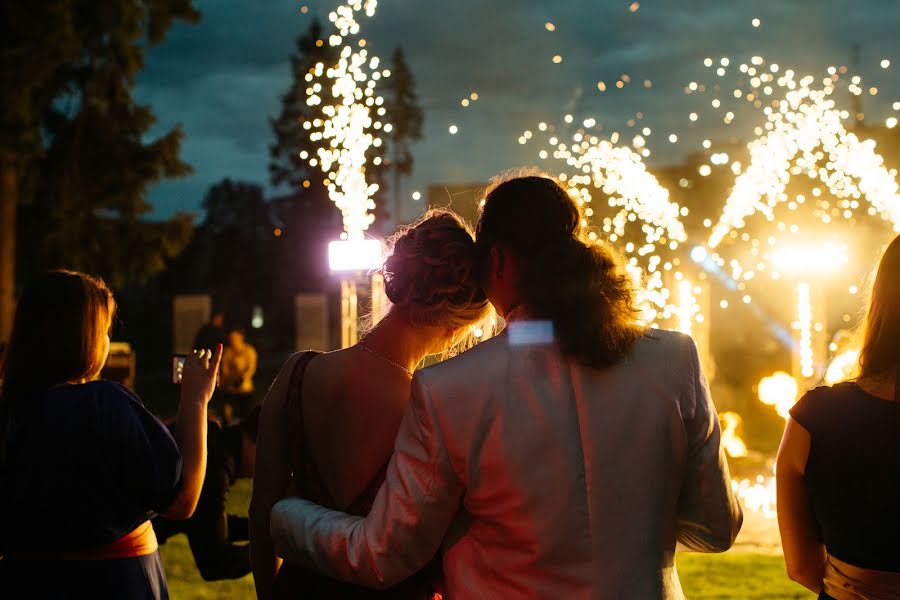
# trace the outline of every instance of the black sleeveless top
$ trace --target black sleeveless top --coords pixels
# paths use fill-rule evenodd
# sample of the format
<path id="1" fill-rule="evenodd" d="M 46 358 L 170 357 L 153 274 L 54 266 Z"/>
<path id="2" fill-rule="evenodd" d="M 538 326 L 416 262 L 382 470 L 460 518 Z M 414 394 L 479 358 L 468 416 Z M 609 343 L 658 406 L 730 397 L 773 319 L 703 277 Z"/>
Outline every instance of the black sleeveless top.
<path id="1" fill-rule="evenodd" d="M 292 374 L 288 393 L 286 426 L 289 443 L 289 464 L 294 476 L 296 492 L 300 497 L 325 507 L 342 511 L 351 515 L 364 516 L 368 514 L 385 479 L 389 460 L 356 498 L 346 507 L 337 506 L 319 471 L 305 437 L 301 394 L 303 375 L 308 364 L 319 353 L 307 352 L 297 361 Z M 284 562 L 276 577 L 273 596 L 276 600 L 305 599 L 394 600 L 431 600 L 435 597 L 434 589 L 424 571 L 416 574 L 389 590 L 373 590 L 338 581 L 321 574 Z"/>
<path id="2" fill-rule="evenodd" d="M 868 394 L 854 383 L 846 382 L 830 387 L 819 387 L 805 394 L 790 411 L 791 417 L 810 433 L 811 443 L 804 477 L 810 490 L 815 518 L 828 553 L 845 562 L 867 569 L 900 572 L 900 433 L 900 402 L 882 399 Z"/>

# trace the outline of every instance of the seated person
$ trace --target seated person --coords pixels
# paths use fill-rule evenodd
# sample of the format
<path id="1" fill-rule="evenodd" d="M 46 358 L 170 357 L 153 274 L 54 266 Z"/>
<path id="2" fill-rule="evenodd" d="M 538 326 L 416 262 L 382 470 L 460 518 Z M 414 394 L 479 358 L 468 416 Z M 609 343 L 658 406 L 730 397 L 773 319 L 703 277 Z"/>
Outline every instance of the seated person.
<path id="1" fill-rule="evenodd" d="M 194 515 L 189 520 L 175 521 L 160 517 L 154 520 L 153 525 L 160 544 L 173 535 L 180 533 L 186 533 L 198 570 L 205 581 L 240 578 L 250 572 L 249 545 L 235 543 L 249 540 L 247 518 L 226 514 L 226 505 L 229 488 L 239 478 L 252 477 L 255 460 L 256 441 L 260 408 L 256 407 L 241 422 L 223 428 L 213 421 L 209 421 L 208 438 L 208 457 L 206 477 Z"/>

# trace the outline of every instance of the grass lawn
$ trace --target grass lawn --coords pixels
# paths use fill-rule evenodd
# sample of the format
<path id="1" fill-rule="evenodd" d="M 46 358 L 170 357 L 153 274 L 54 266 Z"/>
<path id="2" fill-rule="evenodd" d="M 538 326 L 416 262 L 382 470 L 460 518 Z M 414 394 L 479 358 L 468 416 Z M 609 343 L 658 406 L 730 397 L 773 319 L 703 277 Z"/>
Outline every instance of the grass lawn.
<path id="1" fill-rule="evenodd" d="M 780 556 L 742 551 L 734 551 L 719 555 L 708 555 L 688 553 L 678 555 L 677 560 L 679 573 L 686 596 L 692 600 L 812 600 L 815 596 L 787 579 Z M 256 599 L 251 576 L 238 580 L 219 582 L 206 582 L 201 579 L 192 558 L 185 536 L 179 534 L 160 547 L 172 600 L 197 600 Z M 233 488 L 228 509 L 235 514 L 246 514 L 250 488 L 250 481 L 241 481 Z"/>

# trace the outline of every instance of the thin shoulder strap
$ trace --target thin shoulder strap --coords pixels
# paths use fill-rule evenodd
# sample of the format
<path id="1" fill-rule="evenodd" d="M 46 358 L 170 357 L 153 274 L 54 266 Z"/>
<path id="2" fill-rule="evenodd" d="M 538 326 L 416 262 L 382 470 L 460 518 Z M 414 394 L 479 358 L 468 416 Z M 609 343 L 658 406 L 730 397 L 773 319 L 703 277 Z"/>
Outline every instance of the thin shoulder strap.
<path id="1" fill-rule="evenodd" d="M 330 509 L 334 507 L 333 497 L 325 484 L 307 440 L 303 412 L 302 386 L 307 366 L 320 352 L 307 351 L 298 359 L 293 368 L 288 391 L 286 421 L 289 463 L 294 476 L 297 491 L 302 497 L 321 504 L 326 503 Z"/>
<path id="2" fill-rule="evenodd" d="M 316 351 L 305 351 L 298 359 L 294 365 L 291 375 L 289 386 L 290 396 L 292 398 L 299 395 L 302 385 L 303 378 L 307 366 L 312 359 L 320 353 Z"/>

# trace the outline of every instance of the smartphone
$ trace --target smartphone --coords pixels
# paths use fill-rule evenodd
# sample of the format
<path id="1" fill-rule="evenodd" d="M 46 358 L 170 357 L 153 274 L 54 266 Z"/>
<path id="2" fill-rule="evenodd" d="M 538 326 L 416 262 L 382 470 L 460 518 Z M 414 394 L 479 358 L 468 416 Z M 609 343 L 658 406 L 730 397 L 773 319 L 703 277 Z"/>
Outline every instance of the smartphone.
<path id="1" fill-rule="evenodd" d="M 185 355 L 173 355 L 172 360 L 172 382 L 175 384 L 181 384 L 184 364 L 186 357 Z"/>

